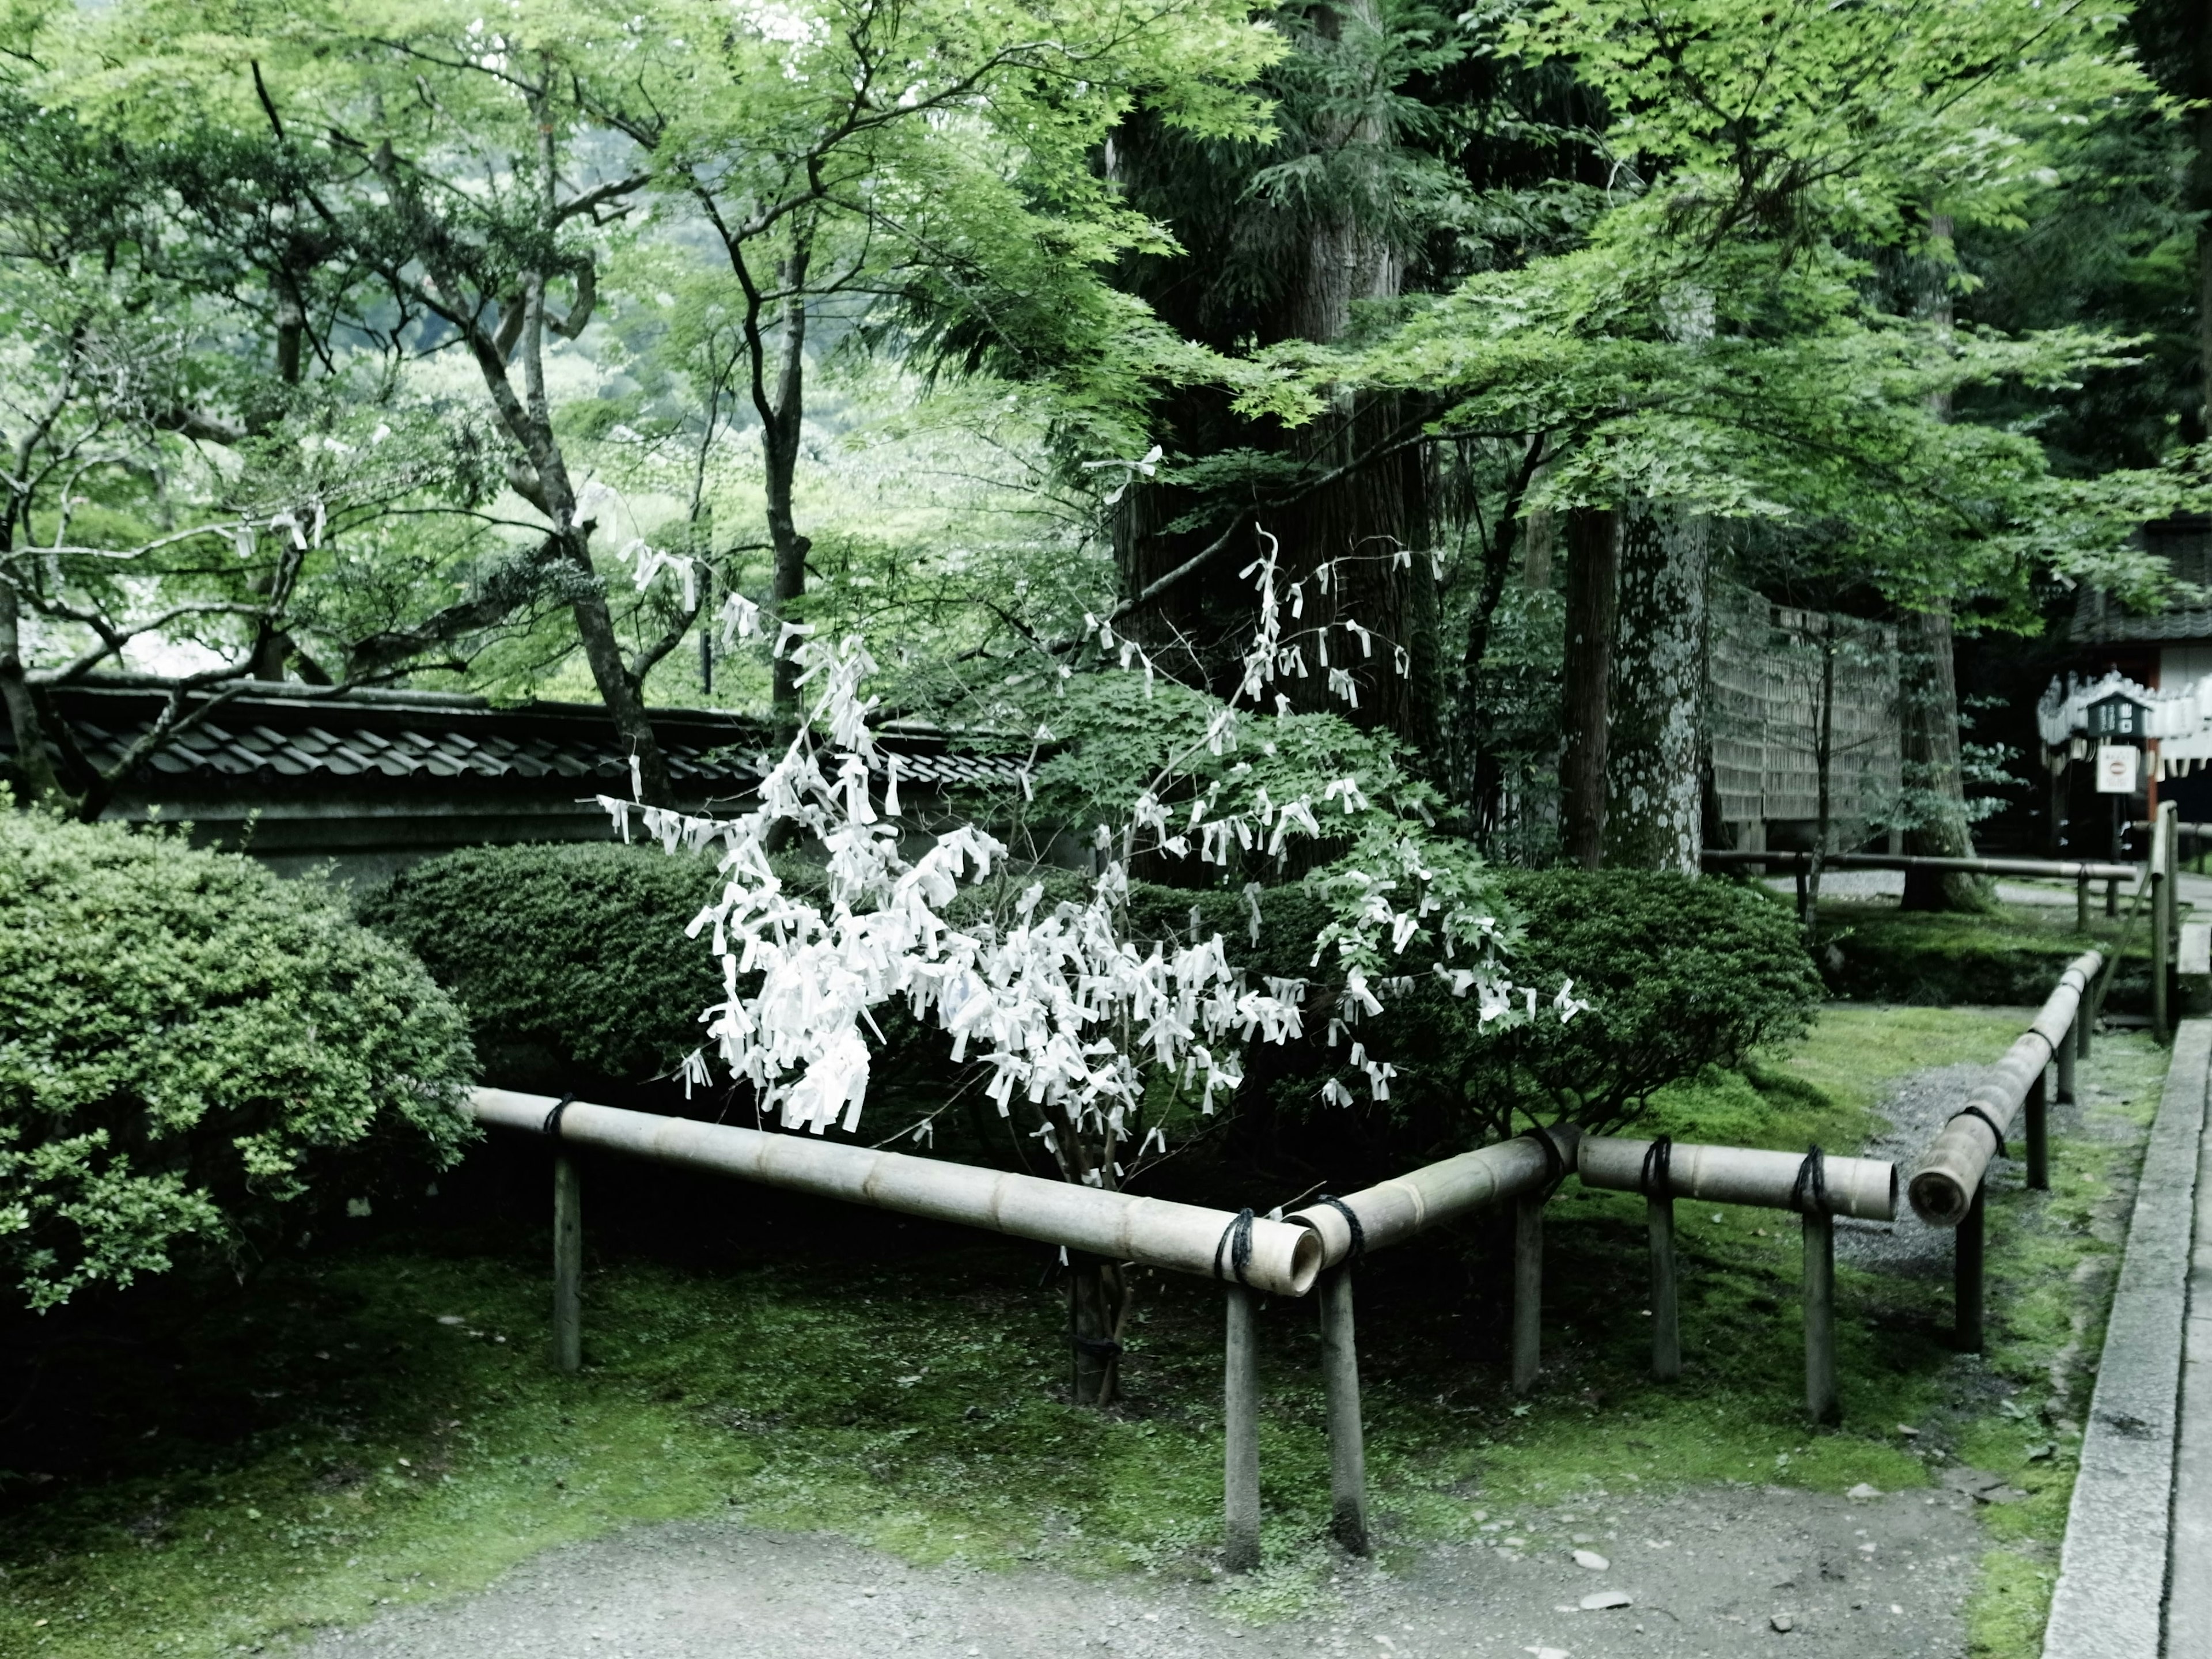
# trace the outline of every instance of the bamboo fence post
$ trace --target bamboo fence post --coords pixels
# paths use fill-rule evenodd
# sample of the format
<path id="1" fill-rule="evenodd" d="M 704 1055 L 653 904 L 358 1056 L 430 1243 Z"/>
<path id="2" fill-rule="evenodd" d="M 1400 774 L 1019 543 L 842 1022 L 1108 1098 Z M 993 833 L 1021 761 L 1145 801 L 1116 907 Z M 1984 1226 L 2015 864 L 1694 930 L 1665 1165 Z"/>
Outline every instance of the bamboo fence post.
<path id="1" fill-rule="evenodd" d="M 1362 1425 L 1351 1267 L 1348 1263 L 1322 1273 L 1317 1285 L 1322 1334 L 1322 1355 L 1330 1462 L 1333 1536 L 1349 1553 L 1363 1556 L 1369 1553 Z"/>
<path id="2" fill-rule="evenodd" d="M 554 1275 L 553 1343 L 555 1368 L 562 1373 L 574 1373 L 580 1369 L 580 1290 L 581 1266 L 580 1188 L 578 1169 L 572 1152 L 556 1147 L 554 1160 Z"/>
<path id="3" fill-rule="evenodd" d="M 1652 1374 L 1656 1380 L 1668 1381 L 1680 1377 L 1681 1368 L 1674 1236 L 1674 1202 L 1671 1194 L 1647 1194 L 1647 1216 L 1651 1274 Z"/>
<path id="4" fill-rule="evenodd" d="M 1956 1230 L 1954 1256 L 1954 1332 L 1957 1346 L 1965 1352 L 1980 1353 L 1984 1346 L 1984 1294 L 1986 1184 L 1977 1188 L 1972 1202 Z"/>
<path id="5" fill-rule="evenodd" d="M 1540 1340 L 1544 1194 L 1540 1191 L 1522 1194 L 1516 1201 L 1511 1368 L 1513 1391 L 1525 1395 L 1534 1387 L 1540 1364 Z"/>
<path id="6" fill-rule="evenodd" d="M 2047 1073 L 2038 1073 L 2024 1100 L 2027 1178 L 2028 1188 L 2039 1190 L 2050 1189 L 2047 1095 Z"/>
<path id="7" fill-rule="evenodd" d="M 2153 884 L 2150 957 L 2153 1031 L 2154 1040 L 2162 1045 L 2168 1041 L 2170 1034 L 2167 1000 L 2168 988 L 2166 969 L 2171 939 L 2169 896 L 2172 885 L 2160 860 L 2154 856 L 2148 876 Z"/>
<path id="8" fill-rule="evenodd" d="M 2093 1032 L 2096 1011 L 2093 998 L 2086 991 L 2076 1009 L 2073 1026 L 2076 1059 L 2080 1061 L 2087 1061 L 2091 1054 Z"/>
<path id="9" fill-rule="evenodd" d="M 1833 1217 L 1818 1206 L 1807 1209 L 1802 1215 L 1802 1300 L 1804 1328 L 1806 1400 L 1808 1414 L 1815 1423 L 1832 1422 L 1839 1414 L 1836 1375 L 1834 1301 Z"/>
<path id="10" fill-rule="evenodd" d="M 2085 871 L 2076 878 L 2076 933 L 2086 934 L 2089 930 L 2089 878 Z"/>
<path id="11" fill-rule="evenodd" d="M 1254 1303 L 1251 1291 L 1243 1284 L 1225 1285 L 1224 1447 L 1224 1564 L 1230 1571 L 1243 1572 L 1256 1569 L 1260 1563 L 1260 1503 L 1257 1424 L 1258 1390 Z"/>
<path id="12" fill-rule="evenodd" d="M 2062 1104 L 2076 1104 L 2076 1066 L 2080 1041 L 2077 1029 L 2081 1024 L 2081 1012 L 2077 1007 L 2073 1023 L 2053 1053 L 2056 1064 L 2056 1103 Z"/>

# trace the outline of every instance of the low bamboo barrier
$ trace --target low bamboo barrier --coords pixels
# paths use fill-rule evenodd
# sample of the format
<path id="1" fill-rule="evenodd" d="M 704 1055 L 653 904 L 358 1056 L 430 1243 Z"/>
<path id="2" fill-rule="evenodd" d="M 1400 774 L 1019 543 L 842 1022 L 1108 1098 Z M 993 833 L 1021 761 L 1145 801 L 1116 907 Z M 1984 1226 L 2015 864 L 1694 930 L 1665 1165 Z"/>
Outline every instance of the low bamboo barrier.
<path id="1" fill-rule="evenodd" d="M 2059 1103 L 2072 1103 L 2076 1097 L 2078 1061 L 2088 1054 L 2096 1009 L 2092 992 L 2106 958 L 2093 950 L 2070 962 L 2031 1025 L 1933 1139 L 1905 1184 L 1911 1208 L 1926 1223 L 1954 1230 L 1954 1340 L 1964 1351 L 1979 1352 L 1986 1343 L 1984 1315 L 1986 1176 L 1990 1160 L 2009 1152 L 2008 1140 L 2016 1120 L 2021 1120 L 2027 1186 L 2046 1190 L 2051 1183 L 2047 1101 L 2054 1091 Z M 2045 1080 L 2055 1061 L 2055 1091 Z M 2163 963 L 2154 961 L 2154 975 L 2162 975 Z"/>
<path id="2" fill-rule="evenodd" d="M 477 1089 L 472 1103 L 479 1122 L 556 1136 L 560 1141 L 930 1219 L 955 1223 L 1122 1261 L 1243 1285 L 1268 1294 L 1300 1297 L 1310 1289 L 1322 1258 L 1319 1242 L 1310 1231 L 1282 1222 L 1076 1184 L 787 1133 L 769 1132 L 498 1090 Z"/>
<path id="3" fill-rule="evenodd" d="M 940 1160 L 514 1091 L 483 1088 L 472 1091 L 471 1110 L 482 1124 L 545 1135 L 556 1141 L 554 1352 L 556 1368 L 573 1373 L 581 1364 L 581 1184 L 570 1147 L 584 1146 L 935 1220 L 950 1222 L 1222 1281 L 1226 1300 L 1224 1358 L 1224 1559 L 1231 1571 L 1249 1571 L 1260 1563 L 1258 1396 L 1254 1292 L 1300 1297 L 1313 1286 L 1323 1249 L 1312 1230 L 1275 1220 Z"/>
<path id="4" fill-rule="evenodd" d="M 1841 1413 L 1835 1363 L 1833 1218 L 1838 1215 L 1886 1223 L 1895 1217 L 1898 1191 L 1896 1166 L 1885 1160 L 1826 1156 L 1816 1146 L 1802 1156 L 1768 1151 L 1608 1137 L 1589 1137 L 1582 1141 L 1578 1176 L 1585 1186 L 1644 1194 L 1650 1259 L 1653 1376 L 1665 1381 L 1680 1376 L 1680 1358 L 1674 1207 L 1676 1200 L 1788 1209 L 1800 1213 L 1802 1238 L 1802 1300 L 1804 1340 L 1807 1410 L 1815 1422 L 1832 1421 Z"/>
<path id="5" fill-rule="evenodd" d="M 1516 1393 L 1532 1387 L 1540 1367 L 1543 1206 L 1551 1192 L 1574 1167 L 1583 1138 L 1577 1126 L 1563 1122 L 1423 1167 L 1344 1197 L 1329 1195 L 1285 1218 L 1321 1242 L 1318 1290 L 1326 1420 L 1330 1449 L 1333 1535 L 1347 1552 L 1364 1555 L 1370 1547 L 1364 1465 L 1364 1445 L 1351 1276 L 1352 1265 L 1369 1251 L 1402 1242 L 1429 1228 L 1504 1202 L 1516 1205 L 1511 1374 Z"/>

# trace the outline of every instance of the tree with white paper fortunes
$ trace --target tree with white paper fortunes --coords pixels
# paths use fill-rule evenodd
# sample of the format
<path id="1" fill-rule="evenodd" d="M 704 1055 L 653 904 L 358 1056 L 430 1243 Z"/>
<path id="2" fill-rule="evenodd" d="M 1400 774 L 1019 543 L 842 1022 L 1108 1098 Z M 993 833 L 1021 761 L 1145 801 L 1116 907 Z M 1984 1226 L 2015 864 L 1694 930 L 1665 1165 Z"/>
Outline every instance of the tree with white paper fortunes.
<path id="1" fill-rule="evenodd" d="M 1250 714 L 1216 702 L 1193 741 L 1157 769 L 1118 823 L 1091 827 L 1097 870 L 1085 902 L 1048 904 L 1035 870 L 1016 880 L 1006 843 L 974 823 L 950 829 L 911 859 L 901 847 L 898 760 L 876 742 L 866 682 L 877 665 L 858 635 L 831 643 L 787 623 L 775 644 L 794 657 L 808 719 L 761 784 L 753 811 L 727 821 L 600 797 L 626 839 L 635 821 L 671 851 L 723 844 L 724 890 L 690 924 L 721 960 L 726 998 L 702 1015 L 722 1066 L 787 1130 L 853 1132 L 866 1103 L 876 1008 L 902 999 L 916 1020 L 948 1036 L 953 1059 L 981 1067 L 983 1091 L 1004 1116 L 1024 1123 L 1069 1181 L 1117 1189 L 1167 1152 L 1170 1116 L 1211 1114 L 1241 1085 L 1244 1048 L 1298 1039 L 1316 1017 L 1349 1061 L 1316 1085 L 1329 1103 L 1388 1098 L 1394 1067 L 1357 1040 L 1357 1028 L 1425 969 L 1457 995 L 1477 994 L 1484 1022 L 1536 1018 L 1537 991 L 1513 986 L 1500 958 L 1501 927 L 1473 856 L 1431 832 L 1425 789 L 1401 776 L 1310 776 L 1300 788 L 1269 732 L 1330 717 Z M 1303 882 L 1329 909 L 1313 941 L 1310 978 L 1270 977 L 1256 988 L 1231 964 L 1223 936 L 1138 940 L 1128 926 L 1129 867 L 1140 853 L 1198 860 L 1224 871 L 1283 867 L 1296 848 L 1310 867 Z M 1106 1404 L 1116 1387 L 1114 1352 L 1129 1297 L 1116 1264 L 1073 1263 L 1079 1399 Z M 1259 701 L 1304 646 L 1284 633 L 1270 550 L 1245 573 L 1260 586 L 1264 622 L 1248 658 L 1240 700 Z M 769 848 L 795 830 L 826 854 L 827 898 L 817 903 L 788 889 L 769 859 Z M 1099 657 L 1154 678 L 1137 647 L 1093 622 Z M 945 914 L 957 895 L 989 879 L 997 884 L 981 920 L 956 927 Z M 734 597 L 723 613 L 730 640 L 758 633 L 757 608 Z M 1249 880 L 1242 891 L 1256 942 L 1263 886 Z M 1551 992 L 1548 1016 L 1572 1018 L 1571 984 Z M 687 1079 L 710 1076 L 703 1054 L 686 1066 Z M 1160 687 L 1181 706 L 1199 694 Z M 934 1114 L 912 1128 L 927 1139 Z"/>

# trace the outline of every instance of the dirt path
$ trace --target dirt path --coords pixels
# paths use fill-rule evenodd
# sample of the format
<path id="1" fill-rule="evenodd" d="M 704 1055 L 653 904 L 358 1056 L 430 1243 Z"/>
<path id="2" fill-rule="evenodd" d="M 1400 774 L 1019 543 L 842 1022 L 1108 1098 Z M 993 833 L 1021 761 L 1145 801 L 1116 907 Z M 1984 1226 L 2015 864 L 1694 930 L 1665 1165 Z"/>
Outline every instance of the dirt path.
<path id="1" fill-rule="evenodd" d="M 1253 1626 L 1221 1616 L 1218 1589 L 1151 1579 L 919 1568 L 835 1538 L 770 1534 L 707 1522 L 644 1528 L 541 1556 L 485 1593 L 451 1604 L 395 1612 L 362 1631 L 328 1633 L 307 1650 L 318 1659 L 1060 1659 L 1112 1654 L 1124 1659 L 1276 1659 L 1341 1653 L 1388 1659 L 1630 1658 L 1777 1653 L 1873 1658 L 1960 1652 L 1962 1605 L 1981 1547 L 1970 1500 L 1951 1491 L 1864 1499 L 1743 1487 L 1597 1505 L 1579 1519 L 1603 1570 L 1577 1565 L 1567 1534 L 1532 1549 L 1479 1544 L 1430 1552 L 1391 1571 L 1347 1570 L 1330 1613 Z M 1628 1596 L 1629 1606 L 1585 1612 L 1580 1602 L 1610 1591 Z"/>

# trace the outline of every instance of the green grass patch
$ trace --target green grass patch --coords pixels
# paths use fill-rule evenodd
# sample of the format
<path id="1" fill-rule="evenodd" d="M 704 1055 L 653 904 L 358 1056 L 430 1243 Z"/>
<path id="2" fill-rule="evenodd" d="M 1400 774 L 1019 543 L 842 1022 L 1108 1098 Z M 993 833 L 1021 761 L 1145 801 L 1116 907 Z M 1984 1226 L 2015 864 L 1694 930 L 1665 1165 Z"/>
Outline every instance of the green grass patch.
<path id="1" fill-rule="evenodd" d="M 2127 894 L 2123 892 L 2118 918 L 2106 918 L 2099 889 L 2086 933 L 2077 931 L 2073 907 L 2001 902 L 1987 915 L 1901 912 L 1893 902 L 1825 902 L 1820 908 L 1815 957 L 1832 994 L 1851 1000 L 1939 1006 L 2039 1004 L 2068 960 L 2092 947 L 2122 957 L 2106 1006 L 2115 1013 L 2148 1012 L 2148 901 L 2129 922 Z"/>
<path id="2" fill-rule="evenodd" d="M 1066 1407 L 1063 1306 L 1037 1283 L 1041 1253 L 998 1243 L 930 1244 L 877 1266 L 760 1245 L 747 1240 L 708 1268 L 638 1244 L 595 1259 L 587 1283 L 586 1372 L 561 1379 L 545 1370 L 546 1236 L 526 1224 L 355 1249 L 286 1266 L 137 1346 L 80 1352 L 45 1385 L 99 1416 L 105 1434 L 56 1480 L 20 1437 L 0 1497 L 0 1656 L 214 1655 L 481 1586 L 536 1551 L 640 1522 L 720 1513 L 763 1528 L 831 1530 L 918 1561 L 1210 1577 L 1218 1539 L 1219 1299 L 1206 1285 L 1146 1274 L 1130 1340 L 1128 1408 L 1104 1416 Z M 2165 1058 L 2140 1036 L 2104 1039 L 2083 1079 L 2100 1091 L 2057 1138 L 2052 1194 L 2004 1194 L 1992 1207 L 1991 1353 L 1969 1360 L 1949 1350 L 1948 1283 L 1844 1271 L 1840 1279 L 1844 1426 L 1814 1431 L 1802 1420 L 1796 1227 L 1779 1212 L 1680 1207 L 1685 1381 L 1663 1388 L 1648 1381 L 1641 1200 L 1565 1186 L 1547 1218 L 1547 1374 L 1531 1401 L 1507 1393 L 1504 1243 L 1491 1223 L 1437 1233 L 1370 1264 L 1359 1281 L 1370 1462 L 1380 1530 L 1389 1552 L 1509 1531 L 1535 1549 L 1562 1544 L 1588 1504 L 1689 1482 L 1907 1488 L 1959 1462 L 2003 1475 L 2027 1499 L 1986 1510 L 1989 1566 L 1971 1615 L 1978 1655 L 2027 1659 L 2040 1632 L 2109 1275 L 2124 1194 Z M 1786 1146 L 1853 1145 L 1887 1078 L 1928 1065 L 1994 1057 L 2021 1027 L 2021 1011 L 1834 1009 L 1811 1042 L 1739 1075 L 1717 1073 L 1668 1091 L 1656 1115 L 1678 1137 Z M 1328 1595 L 1326 1455 L 1312 1312 L 1278 1302 L 1263 1316 L 1265 1571 L 1228 1591 L 1231 1608 L 1256 1620 Z"/>

